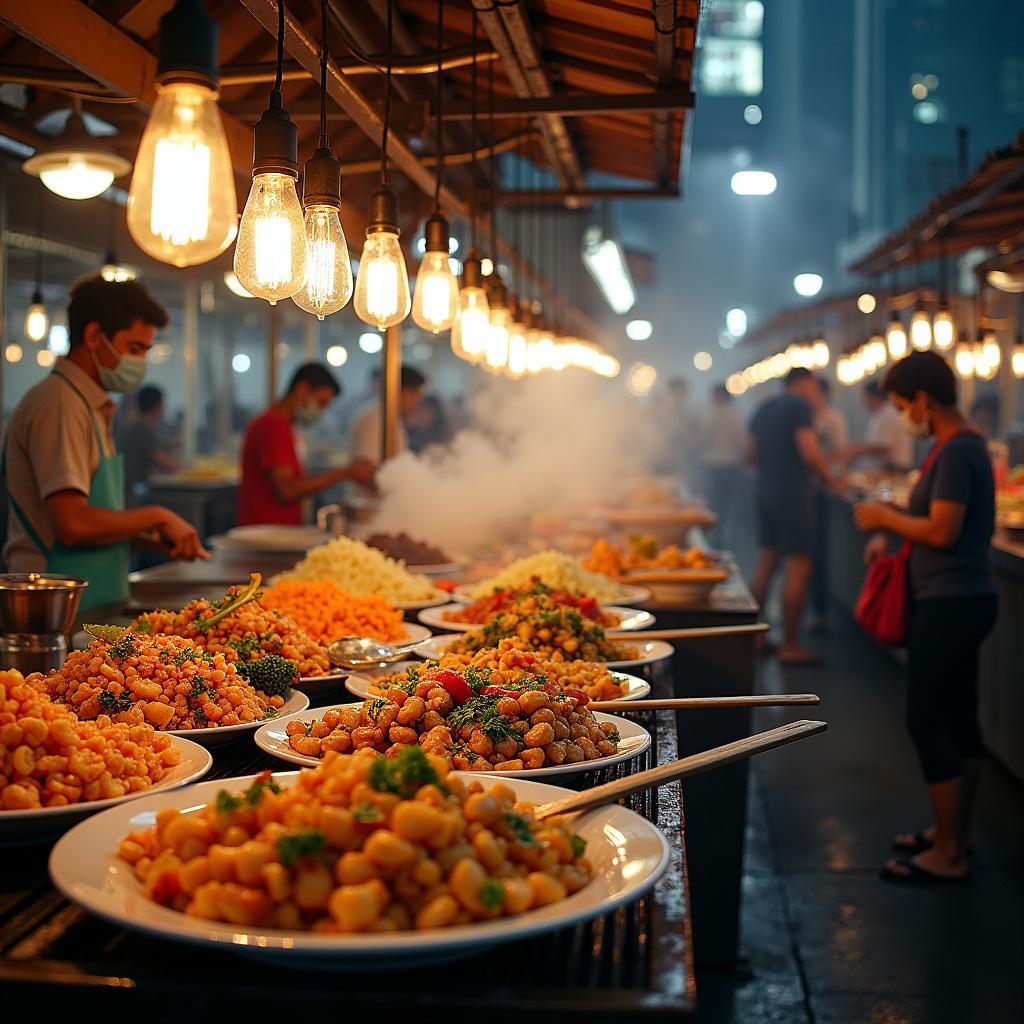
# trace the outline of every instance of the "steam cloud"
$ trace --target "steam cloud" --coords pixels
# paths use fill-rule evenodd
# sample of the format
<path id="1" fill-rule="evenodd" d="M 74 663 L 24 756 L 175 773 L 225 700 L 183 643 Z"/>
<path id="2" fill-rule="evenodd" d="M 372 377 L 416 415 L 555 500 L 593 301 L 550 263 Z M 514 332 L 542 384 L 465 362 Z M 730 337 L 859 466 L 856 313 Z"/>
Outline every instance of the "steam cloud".
<path id="1" fill-rule="evenodd" d="M 650 404 L 637 404 L 613 384 L 580 372 L 568 372 L 516 382 L 494 381 L 481 390 L 470 403 L 472 428 L 461 432 L 447 446 L 435 446 L 418 455 L 406 452 L 387 463 L 377 476 L 383 501 L 370 527 L 375 531 L 408 533 L 459 556 L 484 542 L 522 538 L 532 515 L 572 515 L 621 490 L 632 479 L 647 472 L 657 460 L 659 432 Z"/>

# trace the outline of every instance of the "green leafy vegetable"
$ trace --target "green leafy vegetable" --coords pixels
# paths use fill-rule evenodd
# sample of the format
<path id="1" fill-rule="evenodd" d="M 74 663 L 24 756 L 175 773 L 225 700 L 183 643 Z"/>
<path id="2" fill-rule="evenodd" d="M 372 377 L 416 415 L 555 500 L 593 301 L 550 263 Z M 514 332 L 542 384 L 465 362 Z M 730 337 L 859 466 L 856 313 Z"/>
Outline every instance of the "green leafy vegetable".
<path id="1" fill-rule="evenodd" d="M 327 843 L 324 834 L 320 829 L 305 827 L 281 837 L 277 842 L 277 852 L 282 864 L 287 867 L 291 867 L 301 858 L 314 855 L 322 851 Z"/>
<path id="2" fill-rule="evenodd" d="M 587 843 L 582 837 L 574 833 L 570 835 L 570 841 L 574 860 L 578 859 L 584 855 L 586 849 Z"/>
<path id="3" fill-rule="evenodd" d="M 215 807 L 216 813 L 225 815 L 233 813 L 241 808 L 244 800 L 239 796 L 232 794 L 226 790 L 220 790 L 215 799 Z"/>
<path id="4" fill-rule="evenodd" d="M 379 792 L 393 792 L 407 798 L 413 796 L 423 785 L 434 784 L 445 790 L 436 771 L 430 763 L 422 748 L 418 746 L 406 746 L 394 757 L 379 757 L 371 763 L 367 777 L 368 784 Z"/>
<path id="5" fill-rule="evenodd" d="M 500 907 L 504 902 L 505 892 L 504 887 L 500 880 L 493 878 L 487 878 L 481 886 L 479 893 L 479 897 L 480 901 L 485 907 L 492 908 Z"/>
<path id="6" fill-rule="evenodd" d="M 266 790 L 276 794 L 280 792 L 280 787 L 273 778 L 268 776 L 266 779 L 257 779 L 245 793 L 245 797 L 246 801 L 250 807 L 254 807 L 258 805 L 262 798 Z"/>
<path id="7" fill-rule="evenodd" d="M 238 662 L 235 667 L 238 674 L 248 681 L 253 687 L 269 696 L 277 696 L 286 697 L 291 687 L 298 679 L 299 673 L 297 664 L 277 654 L 269 654 L 254 661 Z"/>
<path id="8" fill-rule="evenodd" d="M 526 818 L 515 812 L 506 812 L 504 816 L 506 822 L 518 842 L 524 845 L 532 845 L 536 843 L 536 839 L 529 823 Z"/>
<path id="9" fill-rule="evenodd" d="M 375 805 L 365 800 L 358 803 L 352 807 L 352 813 L 353 819 L 357 822 L 366 824 L 380 822 L 383 818 L 383 811 Z"/>

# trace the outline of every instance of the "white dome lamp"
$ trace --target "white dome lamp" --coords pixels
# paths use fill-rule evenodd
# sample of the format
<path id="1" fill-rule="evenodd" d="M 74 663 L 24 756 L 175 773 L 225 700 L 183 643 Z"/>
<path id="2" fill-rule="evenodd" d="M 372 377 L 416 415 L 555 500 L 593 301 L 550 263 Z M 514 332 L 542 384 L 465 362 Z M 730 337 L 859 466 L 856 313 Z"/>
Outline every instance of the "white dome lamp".
<path id="1" fill-rule="evenodd" d="M 115 178 L 126 174 L 131 168 L 131 162 L 109 149 L 89 133 L 81 113 L 81 101 L 76 98 L 70 115 L 62 132 L 22 164 L 24 172 L 39 178 L 50 191 L 64 198 L 75 200 L 93 199 L 108 189 Z"/>

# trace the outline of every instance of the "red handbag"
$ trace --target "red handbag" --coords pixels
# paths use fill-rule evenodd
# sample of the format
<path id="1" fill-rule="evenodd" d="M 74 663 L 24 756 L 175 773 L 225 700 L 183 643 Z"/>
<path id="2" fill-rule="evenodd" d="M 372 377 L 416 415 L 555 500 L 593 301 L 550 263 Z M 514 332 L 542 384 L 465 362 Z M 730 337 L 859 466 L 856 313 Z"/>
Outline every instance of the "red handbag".
<path id="1" fill-rule="evenodd" d="M 897 554 L 877 556 L 870 564 L 856 604 L 855 617 L 858 624 L 876 641 L 886 646 L 900 646 L 905 645 L 909 629 L 909 575 L 908 568 L 911 544 L 906 541 Z"/>
<path id="2" fill-rule="evenodd" d="M 909 631 L 910 611 L 909 563 L 912 544 L 907 540 L 896 554 L 876 557 L 870 564 L 856 604 L 855 617 L 858 624 L 876 641 L 887 646 L 905 646 Z M 944 445 L 934 445 L 923 462 L 920 477 L 926 475 Z M 969 428 L 953 432 L 945 443 L 962 433 L 977 433 Z"/>

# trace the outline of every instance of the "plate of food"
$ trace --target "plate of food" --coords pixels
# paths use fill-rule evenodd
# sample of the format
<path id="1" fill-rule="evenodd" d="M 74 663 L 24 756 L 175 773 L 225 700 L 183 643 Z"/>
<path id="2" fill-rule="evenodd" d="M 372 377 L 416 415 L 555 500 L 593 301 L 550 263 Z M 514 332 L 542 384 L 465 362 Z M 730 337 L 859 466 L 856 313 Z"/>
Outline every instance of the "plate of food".
<path id="1" fill-rule="evenodd" d="M 118 627 L 86 626 L 95 639 L 86 649 L 71 652 L 59 670 L 29 676 L 26 681 L 87 722 L 103 717 L 131 726 L 144 725 L 209 746 L 229 742 L 282 712 L 286 714 L 308 707 L 309 698 L 291 687 L 297 678 L 295 664 L 276 654 L 245 663 L 232 662 L 222 653 L 212 653 L 189 639 L 172 635 L 140 633 Z"/>
<path id="2" fill-rule="evenodd" d="M 10 771 L 0 776 L 0 845 L 38 841 L 63 832 L 78 819 L 157 790 L 175 788 L 201 779 L 213 764 L 208 750 L 184 738 L 159 732 L 148 725 L 140 729 L 125 723 L 84 721 L 14 670 L 0 672 L 0 714 L 5 722 L 0 728 L 5 746 L 13 747 Z"/>
<path id="3" fill-rule="evenodd" d="M 447 591 L 434 587 L 430 596 L 417 601 L 412 601 L 398 602 L 396 606 L 404 611 L 418 611 L 449 603 L 451 600 L 451 596 Z"/>
<path id="4" fill-rule="evenodd" d="M 447 577 L 459 575 L 465 567 L 464 563 L 455 560 L 445 551 L 424 541 L 418 540 L 403 532 L 395 534 L 376 532 L 364 538 L 365 543 L 377 549 L 393 560 L 403 563 L 416 573 L 432 577 Z"/>
<path id="5" fill-rule="evenodd" d="M 649 695 L 651 688 L 647 681 L 637 676 L 609 670 L 604 664 L 583 662 L 547 662 L 536 659 L 527 663 L 527 656 L 507 640 L 501 642 L 497 649 L 483 651 L 474 656 L 447 656 L 439 662 L 427 662 L 426 667 L 453 668 L 460 672 L 467 668 L 475 670 L 471 686 L 475 691 L 484 685 L 500 685 L 517 686 L 524 678 L 542 676 L 548 693 L 553 695 L 564 689 L 582 693 L 590 700 L 639 700 Z M 393 679 L 401 686 L 407 682 L 411 669 L 420 674 L 424 669 L 424 662 L 407 660 L 376 671 L 355 673 L 346 680 L 345 687 L 348 692 L 361 699 L 373 699 L 385 696 Z"/>
<path id="6" fill-rule="evenodd" d="M 332 538 L 330 534 L 312 525 L 248 525 L 233 528 L 214 540 L 214 547 L 238 553 L 248 552 L 255 553 L 305 553 L 311 548 L 324 543 Z"/>
<path id="7" fill-rule="evenodd" d="M 619 804 L 576 820 L 535 820 L 531 808 L 569 796 L 568 790 L 534 781 L 450 772 L 448 763 L 411 747 L 400 760 L 365 754 L 335 756 L 305 774 L 288 772 L 201 783 L 176 793 L 149 794 L 147 799 L 104 811 L 72 828 L 56 845 L 48 862 L 53 883 L 70 901 L 119 926 L 174 941 L 233 951 L 271 963 L 344 969 L 401 969 L 452 959 L 608 914 L 647 892 L 668 867 L 669 845 L 657 827 Z M 482 811 L 489 821 L 488 837 L 462 849 L 461 836 Z M 242 847 L 229 847 L 220 840 L 235 823 L 248 825 L 254 839 Z M 549 866 L 535 871 L 520 860 L 519 849 L 537 846 Z M 417 861 L 412 887 L 393 869 Z M 320 825 L 296 827 L 284 824 L 316 813 Z M 432 801 L 421 798 L 423 782 L 435 782 Z M 176 856 L 174 844 L 188 842 L 188 856 Z M 216 855 L 218 879 L 208 877 Z M 443 881 L 448 892 L 429 892 Z"/>
<path id="8" fill-rule="evenodd" d="M 351 537 L 338 536 L 312 549 L 293 568 L 274 577 L 271 582 L 275 585 L 284 580 L 312 582 L 329 580 L 348 593 L 361 596 L 375 595 L 402 609 L 427 607 L 447 599 L 447 595 L 437 589 L 432 579 L 408 568 L 401 562 L 389 557 L 379 550 Z"/>
<path id="9" fill-rule="evenodd" d="M 654 640 L 622 645 L 617 657 L 600 662 L 610 669 L 621 669 L 649 665 L 670 657 L 674 652 L 672 645 L 666 641 Z M 464 646 L 464 639 L 473 633 L 435 635 L 417 647 L 414 653 L 425 659 L 443 659 L 447 654 L 469 653 L 469 649 Z"/>
<path id="10" fill-rule="evenodd" d="M 351 737 L 354 730 L 375 728 L 371 710 L 377 700 L 319 709 L 309 709 L 278 721 L 266 723 L 256 734 L 256 743 L 265 752 L 288 762 L 308 767 L 319 764 L 327 752 L 346 744 L 351 752 Z M 515 778 L 547 778 L 557 776 L 575 776 L 582 772 L 608 767 L 640 755 L 650 746 L 651 738 L 646 729 L 631 720 L 597 712 L 575 716 L 554 713 L 556 723 L 590 723 L 592 737 L 601 736 L 596 742 L 614 747 L 614 752 L 578 762 L 554 765 L 547 762 L 543 749 L 526 747 L 518 752 L 524 755 L 535 749 L 546 759 L 539 767 L 527 768 L 521 756 L 489 763 L 485 757 L 478 755 L 464 770 L 474 773 L 492 773 Z M 477 721 L 472 738 L 465 741 L 467 751 L 472 743 L 493 746 Z M 395 747 L 385 735 L 382 745 L 389 749 Z M 529 717 L 510 719 L 513 728 L 516 721 L 529 722 Z M 497 767 L 510 764 L 518 767 Z"/>

